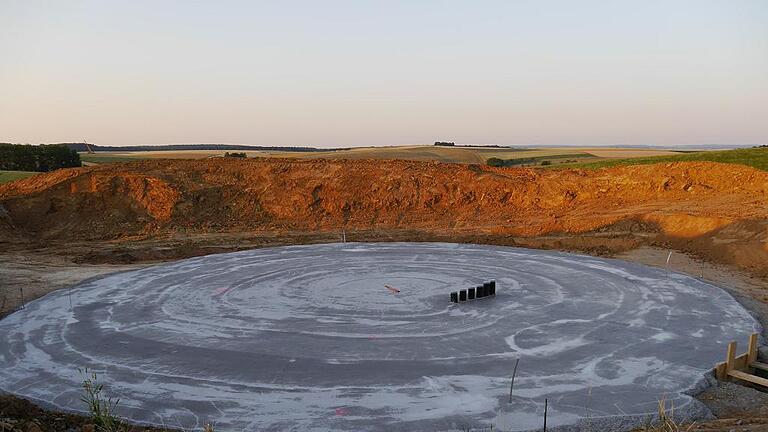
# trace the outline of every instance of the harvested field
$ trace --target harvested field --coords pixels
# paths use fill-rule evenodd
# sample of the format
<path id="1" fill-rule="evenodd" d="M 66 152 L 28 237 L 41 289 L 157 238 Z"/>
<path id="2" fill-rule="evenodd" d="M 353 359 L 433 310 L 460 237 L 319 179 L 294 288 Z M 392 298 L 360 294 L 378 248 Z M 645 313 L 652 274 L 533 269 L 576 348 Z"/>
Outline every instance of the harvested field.
<path id="1" fill-rule="evenodd" d="M 671 156 L 680 154 L 681 153 L 671 150 L 642 149 L 610 148 L 589 148 L 583 150 L 597 157 L 604 158 L 626 158 L 641 157 L 664 156 Z"/>
<path id="2" fill-rule="evenodd" d="M 580 154 L 584 156 L 610 160 L 632 157 L 647 157 L 679 154 L 673 151 L 653 149 L 599 148 L 575 147 L 542 148 L 510 147 L 449 146 L 415 145 L 404 145 L 402 146 L 376 147 L 358 147 L 340 150 L 316 151 L 259 151 L 249 150 L 243 151 L 249 157 L 297 158 L 302 159 L 367 159 L 432 161 L 450 163 L 472 163 L 483 164 L 489 158 L 511 159 L 540 158 L 563 159 L 566 155 Z M 81 158 L 86 163 L 108 163 L 148 159 L 199 159 L 224 156 L 225 150 L 178 150 L 176 151 L 127 151 L 123 152 L 111 151 L 92 154 L 81 153 Z"/>

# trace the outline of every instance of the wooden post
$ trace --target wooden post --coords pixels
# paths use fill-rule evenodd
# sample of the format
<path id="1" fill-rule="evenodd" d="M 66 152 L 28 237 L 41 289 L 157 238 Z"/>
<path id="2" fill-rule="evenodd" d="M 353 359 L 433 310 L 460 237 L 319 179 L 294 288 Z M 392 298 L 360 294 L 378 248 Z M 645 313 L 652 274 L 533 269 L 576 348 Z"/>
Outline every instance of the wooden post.
<path id="1" fill-rule="evenodd" d="M 730 371 L 734 370 L 735 354 L 737 346 L 737 342 L 733 341 L 728 344 L 728 347 L 726 361 L 726 371 L 725 369 L 726 376 Z"/>
<path id="2" fill-rule="evenodd" d="M 547 428 L 547 418 L 548 404 L 548 400 L 549 399 L 545 398 L 545 402 L 544 419 L 543 431 L 546 432 Z"/>
<path id="3" fill-rule="evenodd" d="M 757 361 L 758 337 L 758 333 L 754 333 L 749 336 L 748 348 L 746 352 L 740 355 L 736 356 L 737 342 L 733 341 L 728 344 L 726 362 L 718 363 L 715 368 L 717 378 L 722 379 L 733 378 L 753 383 L 768 388 L 768 379 L 746 372 L 750 369 L 768 370 L 768 364 L 761 363 Z"/>
<path id="4" fill-rule="evenodd" d="M 757 356 L 758 334 L 754 333 L 750 335 L 748 346 L 748 351 L 747 366 L 757 361 Z"/>

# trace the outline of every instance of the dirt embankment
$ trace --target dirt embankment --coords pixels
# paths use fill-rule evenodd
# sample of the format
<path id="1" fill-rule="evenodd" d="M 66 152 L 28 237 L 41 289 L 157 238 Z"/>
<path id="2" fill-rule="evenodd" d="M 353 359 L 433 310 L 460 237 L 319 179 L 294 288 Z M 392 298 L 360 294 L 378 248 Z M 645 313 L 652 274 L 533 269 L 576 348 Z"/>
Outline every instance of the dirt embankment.
<path id="1" fill-rule="evenodd" d="M 84 241 L 232 232 L 326 232 L 338 230 L 408 230 L 436 236 L 488 235 L 516 237 L 518 244 L 539 247 L 618 250 L 645 244 L 663 245 L 741 267 L 763 275 L 768 274 L 768 173 L 742 166 L 700 162 L 621 167 L 601 170 L 533 170 L 424 162 L 365 160 L 207 159 L 203 160 L 156 160 L 64 170 L 0 186 L 0 240 Z"/>

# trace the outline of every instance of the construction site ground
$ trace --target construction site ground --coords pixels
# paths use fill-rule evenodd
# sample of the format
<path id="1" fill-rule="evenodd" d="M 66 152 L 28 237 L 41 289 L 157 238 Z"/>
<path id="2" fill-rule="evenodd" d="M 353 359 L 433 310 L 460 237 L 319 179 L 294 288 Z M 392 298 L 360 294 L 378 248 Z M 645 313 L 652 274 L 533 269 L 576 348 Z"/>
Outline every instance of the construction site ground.
<path id="1" fill-rule="evenodd" d="M 302 161 L 280 160 L 242 161 L 215 160 L 211 161 L 149 161 L 62 171 L 0 186 L 0 317 L 12 312 L 22 303 L 90 278 L 192 256 L 280 245 L 338 242 L 344 232 L 348 241 L 432 241 L 502 245 L 561 250 L 620 259 L 661 267 L 699 277 L 726 289 L 765 326 L 768 322 L 768 173 L 741 166 L 709 163 L 685 163 L 615 168 L 590 172 L 575 170 L 561 172 L 398 161 Z M 724 384 L 698 396 L 720 419 L 696 425 L 694 431 L 768 430 L 766 393 L 742 385 Z M 36 415 L 15 398 L 4 396 L 0 405 L 0 421 L 24 431 L 29 420 L 38 419 L 42 430 L 69 430 L 87 422 L 83 419 L 54 413 Z"/>

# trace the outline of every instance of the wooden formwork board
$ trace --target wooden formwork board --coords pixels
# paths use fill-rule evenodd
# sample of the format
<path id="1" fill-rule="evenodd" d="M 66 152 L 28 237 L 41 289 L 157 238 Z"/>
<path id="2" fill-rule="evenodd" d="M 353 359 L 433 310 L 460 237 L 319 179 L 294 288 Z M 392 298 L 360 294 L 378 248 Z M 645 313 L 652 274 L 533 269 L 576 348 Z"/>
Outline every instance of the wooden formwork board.
<path id="1" fill-rule="evenodd" d="M 734 378 L 763 386 L 768 388 L 768 379 L 763 378 L 749 373 L 750 369 L 758 369 L 768 371 L 768 364 L 757 362 L 758 334 L 753 332 L 749 339 L 747 352 L 736 356 L 737 342 L 733 341 L 728 344 L 726 358 L 726 362 L 716 363 L 715 370 L 716 377 L 720 380 L 724 380 L 730 378 Z"/>

